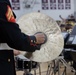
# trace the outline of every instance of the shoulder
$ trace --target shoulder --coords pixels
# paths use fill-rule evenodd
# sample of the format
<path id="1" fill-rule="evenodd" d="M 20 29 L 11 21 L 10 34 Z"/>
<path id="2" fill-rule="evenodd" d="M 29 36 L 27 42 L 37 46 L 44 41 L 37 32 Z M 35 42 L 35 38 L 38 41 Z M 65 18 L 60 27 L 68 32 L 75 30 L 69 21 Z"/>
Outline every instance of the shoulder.
<path id="1" fill-rule="evenodd" d="M 1 13 L 6 12 L 7 8 L 7 3 L 3 2 L 0 2 L 0 12 L 3 12 Z"/>

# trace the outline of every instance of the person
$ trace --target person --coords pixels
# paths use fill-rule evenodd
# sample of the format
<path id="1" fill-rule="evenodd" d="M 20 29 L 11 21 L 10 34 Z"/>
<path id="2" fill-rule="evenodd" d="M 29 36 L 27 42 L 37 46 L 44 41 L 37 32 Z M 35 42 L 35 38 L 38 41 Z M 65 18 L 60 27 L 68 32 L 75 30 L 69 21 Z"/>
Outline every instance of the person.
<path id="1" fill-rule="evenodd" d="M 70 15 L 68 15 L 67 19 L 64 18 L 60 15 L 59 16 L 61 20 L 62 20 L 63 24 L 67 24 L 65 23 L 69 20 L 68 19 L 70 19 Z"/>
<path id="2" fill-rule="evenodd" d="M 35 51 L 37 48 L 37 50 L 40 49 L 40 44 L 44 43 L 45 39 L 45 35 L 42 33 L 38 33 L 32 36 L 27 35 L 21 32 L 20 28 L 19 30 L 19 26 L 16 22 L 16 18 L 15 20 L 16 17 L 13 11 L 12 10 L 9 0 L 0 0 L 0 36 L 1 34 L 0 39 L 0 43 L 6 43 L 12 48 L 19 50 L 31 52 Z M 29 29 L 30 31 L 30 28 Z"/>
<path id="3" fill-rule="evenodd" d="M 72 18 L 70 19 L 75 19 L 74 15 L 72 13 L 70 17 Z"/>
<path id="4" fill-rule="evenodd" d="M 0 50 L 6 49 L 11 50 L 12 49 L 13 51 L 14 56 L 16 56 L 22 53 L 23 52 L 15 49 L 14 49 L 10 48 L 6 43 L 0 43 Z"/>
<path id="5" fill-rule="evenodd" d="M 61 20 L 62 18 L 62 20 L 65 24 L 69 21 L 75 22 L 75 16 L 74 18 L 73 14 L 69 15 L 68 16 L 66 19 L 64 18 L 60 15 L 59 16 Z"/>
<path id="6" fill-rule="evenodd" d="M 59 17 L 61 18 L 63 22 L 61 23 L 65 24 L 65 27 L 66 31 L 68 31 L 70 33 L 75 24 L 75 19 L 72 13 L 70 16 L 69 14 L 67 19 L 65 19 L 60 15 Z"/>
<path id="7" fill-rule="evenodd" d="M 7 43 L 9 47 L 10 47 L 17 50 L 30 52 L 34 52 L 35 50 L 39 50 L 42 44 L 44 43 L 45 39 L 45 35 L 42 33 L 38 33 L 31 36 L 29 35 L 27 35 L 21 32 L 21 29 L 20 29 L 18 24 L 16 22 L 16 16 L 12 9 L 11 5 L 9 0 L 0 0 L 0 43 Z M 13 72 L 9 71 L 10 69 L 11 71 L 11 68 L 7 66 L 11 64 L 8 63 L 10 62 L 4 61 L 7 60 L 7 56 L 6 59 L 4 58 L 0 55 L 0 75 L 16 75 L 11 73 Z M 29 29 L 30 31 L 30 28 Z M 8 57 L 8 54 L 7 55 Z"/>

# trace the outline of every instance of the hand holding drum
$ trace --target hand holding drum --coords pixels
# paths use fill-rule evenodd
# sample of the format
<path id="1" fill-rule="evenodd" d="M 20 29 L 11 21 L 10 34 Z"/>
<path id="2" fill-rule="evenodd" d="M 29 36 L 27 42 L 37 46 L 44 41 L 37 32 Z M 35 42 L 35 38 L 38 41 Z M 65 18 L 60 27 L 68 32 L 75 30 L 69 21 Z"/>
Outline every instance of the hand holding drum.
<path id="1" fill-rule="evenodd" d="M 36 38 L 36 44 L 41 44 L 40 50 L 35 50 L 37 51 L 33 52 L 31 58 L 30 56 L 30 60 L 38 62 L 47 62 L 53 60 L 59 56 L 63 49 L 64 45 L 64 41 L 63 37 L 61 33 L 60 27 L 59 27 L 54 19 L 47 15 L 39 12 L 40 13 L 36 12 L 32 12 L 34 13 L 30 13 L 23 16 L 19 19 L 17 23 L 18 23 L 22 32 L 26 34 L 32 36 L 30 35 L 34 35 Z M 25 56 L 27 53 L 26 51 Z"/>
<path id="2" fill-rule="evenodd" d="M 34 35 L 36 38 L 36 44 L 44 44 L 46 41 L 46 37 L 44 33 L 40 32 L 39 32 Z"/>

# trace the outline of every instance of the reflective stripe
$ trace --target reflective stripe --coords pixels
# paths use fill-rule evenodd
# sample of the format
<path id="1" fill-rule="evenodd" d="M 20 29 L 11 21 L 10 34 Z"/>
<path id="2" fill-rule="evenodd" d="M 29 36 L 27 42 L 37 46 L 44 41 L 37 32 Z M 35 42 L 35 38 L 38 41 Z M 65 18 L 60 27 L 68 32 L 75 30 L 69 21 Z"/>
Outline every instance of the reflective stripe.
<path id="1" fill-rule="evenodd" d="M 16 22 L 16 21 L 11 8 L 9 8 L 11 7 L 7 5 L 7 8 L 6 17 L 9 22 Z"/>

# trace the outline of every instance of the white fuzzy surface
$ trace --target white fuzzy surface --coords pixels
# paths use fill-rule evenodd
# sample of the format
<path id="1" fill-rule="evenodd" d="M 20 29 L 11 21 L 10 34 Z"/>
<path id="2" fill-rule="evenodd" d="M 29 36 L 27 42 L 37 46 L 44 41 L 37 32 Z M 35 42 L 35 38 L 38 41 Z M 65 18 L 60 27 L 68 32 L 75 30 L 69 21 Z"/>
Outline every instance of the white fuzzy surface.
<path id="1" fill-rule="evenodd" d="M 59 27 L 55 21 L 50 17 L 42 13 L 34 12 L 32 13 L 30 13 L 23 16 L 19 19 L 17 23 L 19 24 L 20 28 L 25 34 L 32 35 L 38 32 L 42 32 L 46 34 L 47 38 L 47 42 L 46 43 L 42 45 L 40 50 L 35 50 L 37 51 L 33 52 L 33 55 L 30 59 L 34 61 L 41 62 L 45 62 L 53 60 L 58 57 L 61 52 L 62 52 L 64 44 L 64 41 L 62 36 L 61 31 Z"/>

